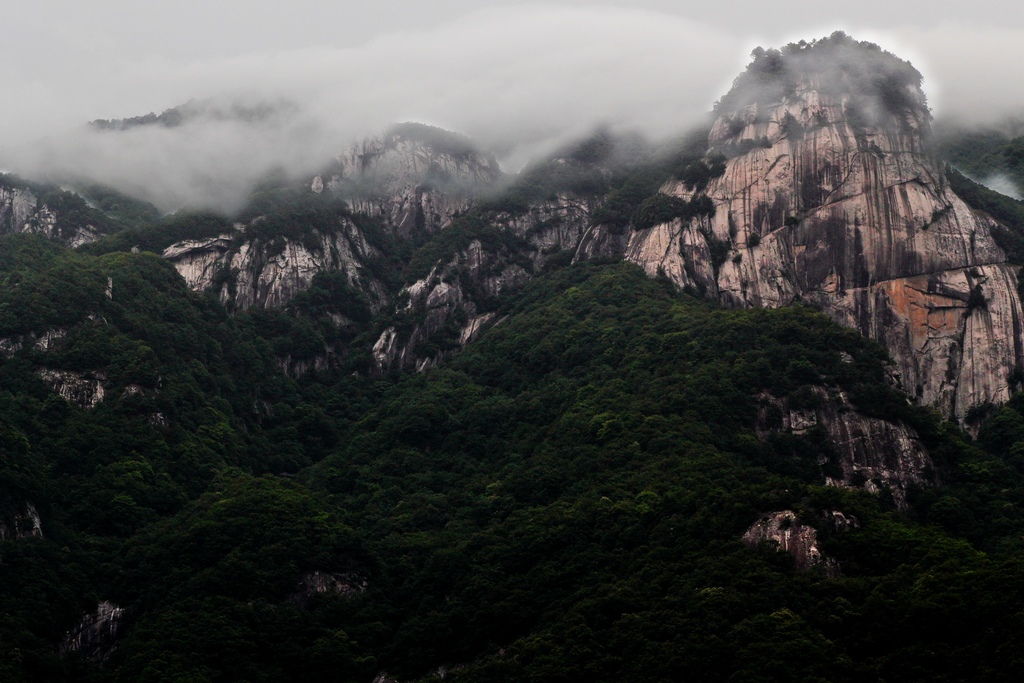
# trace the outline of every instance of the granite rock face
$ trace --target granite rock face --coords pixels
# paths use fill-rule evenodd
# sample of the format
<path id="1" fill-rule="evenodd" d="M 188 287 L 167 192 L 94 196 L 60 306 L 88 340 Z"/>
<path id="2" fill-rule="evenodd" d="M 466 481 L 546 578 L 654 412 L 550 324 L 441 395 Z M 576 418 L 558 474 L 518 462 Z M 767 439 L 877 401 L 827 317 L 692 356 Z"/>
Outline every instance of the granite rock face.
<path id="1" fill-rule="evenodd" d="M 801 522 L 793 511 L 785 510 L 767 514 L 752 525 L 743 535 L 742 539 L 745 545 L 753 549 L 764 543 L 775 544 L 779 551 L 788 553 L 793 556 L 795 567 L 800 570 L 821 569 L 827 575 L 836 577 L 839 573 L 838 561 L 822 552 L 819 548 L 816 529 Z"/>
<path id="2" fill-rule="evenodd" d="M 214 290 L 230 310 L 284 306 L 297 293 L 307 289 L 317 272 L 345 271 L 352 286 L 362 291 L 376 310 L 390 298 L 385 286 L 369 273 L 368 263 L 383 256 L 350 214 L 373 218 L 386 231 L 399 239 L 408 239 L 445 229 L 483 193 L 492 191 L 502 174 L 495 160 L 476 151 L 468 140 L 454 133 L 415 124 L 401 124 L 380 136 L 369 138 L 338 155 L 332 165 L 311 180 L 306 190 L 310 196 L 322 195 L 344 200 L 348 211 L 339 215 L 333 229 L 312 231 L 304 237 L 258 237 L 260 217 L 235 225 L 232 232 L 209 238 L 183 241 L 166 248 L 162 255 L 173 263 L 193 290 Z"/>
<path id="3" fill-rule="evenodd" d="M 340 573 L 315 570 L 303 574 L 298 584 L 296 591 L 289 595 L 289 601 L 303 609 L 312 597 L 319 594 L 336 594 L 346 598 L 353 598 L 365 592 L 368 586 L 368 581 L 364 577 L 350 572 Z"/>
<path id="4" fill-rule="evenodd" d="M 46 352 L 58 346 L 67 334 L 67 330 L 63 328 L 55 328 L 46 330 L 39 334 L 31 333 L 0 338 L 0 358 L 11 358 L 24 348 L 34 348 L 40 351 Z"/>
<path id="5" fill-rule="evenodd" d="M 520 286 L 530 278 L 530 273 L 519 264 L 505 259 L 503 255 L 485 249 L 479 240 L 473 240 L 469 246 L 446 263 L 434 267 L 427 276 L 403 289 L 405 303 L 397 308 L 397 313 L 409 322 L 403 334 L 395 325 L 385 329 L 373 347 L 374 362 L 379 370 L 402 368 L 420 371 L 434 366 L 450 351 L 463 347 L 475 338 L 495 317 L 494 312 L 480 312 L 480 303 L 485 300 L 492 300 L 502 293 Z"/>
<path id="6" fill-rule="evenodd" d="M 630 233 L 624 256 L 652 274 L 663 273 L 677 284 L 735 306 L 782 306 L 800 300 L 887 346 L 896 361 L 903 388 L 920 402 L 962 420 L 974 405 L 1004 402 L 1010 395 L 1009 375 L 1024 362 L 1024 329 L 1016 273 L 992 237 L 993 220 L 970 209 L 947 185 L 942 164 L 931 153 L 930 115 L 919 86 L 903 84 L 892 95 L 902 106 L 873 118 L 864 116 L 865 107 L 881 105 L 856 92 L 845 92 L 821 73 L 789 73 L 788 92 L 776 98 L 759 97 L 734 109 L 721 109 L 708 138 L 708 158 L 725 158 L 725 171 L 700 190 L 682 181 L 668 181 L 661 192 L 686 201 L 705 195 L 713 204 L 713 214 L 675 220 Z M 609 237 L 597 225 L 582 243 L 579 257 L 598 255 Z"/>
<path id="7" fill-rule="evenodd" d="M 87 373 L 47 368 L 41 368 L 36 371 L 36 375 L 54 391 L 67 401 L 85 409 L 94 408 L 104 400 L 106 393 L 104 384 L 107 377 L 102 373 Z"/>
<path id="8" fill-rule="evenodd" d="M 58 213 L 52 208 L 43 203 L 31 189 L 7 184 L 0 177 L 0 234 L 22 233 L 27 234 L 38 234 L 70 247 L 75 247 L 97 240 L 100 236 L 100 230 L 96 225 L 82 224 L 71 227 L 60 225 Z"/>
<path id="9" fill-rule="evenodd" d="M 117 638 L 124 625 L 125 610 L 108 601 L 98 603 L 96 611 L 86 615 L 64 638 L 59 645 L 59 651 L 62 656 L 78 653 L 87 660 L 102 663 L 115 648 Z"/>
<path id="10" fill-rule="evenodd" d="M 365 274 L 367 261 L 381 254 L 350 219 L 338 216 L 336 229 L 328 232 L 314 231 L 301 239 L 285 238 L 264 239 L 253 235 L 252 225 L 236 225 L 236 232 L 206 239 L 188 240 L 174 244 L 164 250 L 163 257 L 172 262 L 193 291 L 213 290 L 229 310 L 238 311 L 250 308 L 283 307 L 298 293 L 308 289 L 317 273 L 329 271 L 344 271 L 352 284 L 367 294 L 370 301 L 378 303 L 388 296 L 384 286 L 372 276 Z"/>
<path id="11" fill-rule="evenodd" d="M 533 203 L 522 213 L 501 212 L 491 217 L 492 223 L 515 242 L 515 249 L 509 249 L 508 244 L 487 245 L 477 238 L 444 262 L 437 263 L 426 276 L 414 282 L 402 291 L 408 297 L 398 311 L 414 321 L 403 336 L 395 327 L 385 328 L 373 349 L 374 362 L 380 370 L 400 368 L 420 370 L 436 365 L 449 351 L 462 348 L 478 336 L 481 331 L 498 319 L 491 306 L 499 296 L 522 286 L 538 272 L 557 254 L 574 251 L 591 223 L 591 215 L 599 205 L 599 200 L 561 192 L 556 197 Z"/>
<path id="12" fill-rule="evenodd" d="M 889 491 L 898 507 L 905 509 L 907 490 L 912 487 L 933 485 L 935 481 L 933 462 L 917 433 L 905 424 L 857 413 L 842 390 L 814 386 L 815 406 L 795 408 L 786 400 L 781 400 L 766 393 L 759 396 L 760 401 L 757 429 L 761 438 L 767 438 L 774 432 L 784 432 L 796 435 L 808 435 L 814 430 L 821 430 L 829 447 L 818 455 L 825 483 L 850 488 L 859 488 L 876 493 L 884 489 Z"/>
<path id="13" fill-rule="evenodd" d="M 424 232 L 435 232 L 450 226 L 455 217 L 465 212 L 478 196 L 492 190 L 502 175 L 496 160 L 477 151 L 470 141 L 460 135 L 425 125 L 408 123 L 394 126 L 382 135 L 369 138 L 338 155 L 331 166 L 311 181 L 311 191 L 318 193 L 326 191 L 346 201 L 354 212 L 381 217 L 397 236 L 407 237 Z"/>
<path id="14" fill-rule="evenodd" d="M 40 516 L 34 504 L 27 501 L 18 512 L 6 520 L 0 520 L 0 540 L 21 540 L 31 538 L 43 538 L 42 524 Z"/>

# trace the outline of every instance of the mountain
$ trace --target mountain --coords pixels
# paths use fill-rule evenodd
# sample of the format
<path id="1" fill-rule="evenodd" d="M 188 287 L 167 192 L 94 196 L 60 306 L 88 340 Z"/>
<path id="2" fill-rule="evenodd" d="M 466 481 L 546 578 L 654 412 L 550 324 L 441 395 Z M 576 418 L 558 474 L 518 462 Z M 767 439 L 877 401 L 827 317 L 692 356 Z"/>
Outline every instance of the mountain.
<path id="1" fill-rule="evenodd" d="M 0 173 L 0 234 L 22 233 L 29 234 L 39 234 L 64 245 L 74 247 L 97 240 L 103 235 L 121 230 L 124 226 L 99 210 L 93 208 L 78 194 L 50 185 L 27 182 L 15 176 Z"/>
<path id="2" fill-rule="evenodd" d="M 602 130 L 508 175 L 462 135 L 406 123 L 354 145 L 308 177 L 267 176 L 236 215 L 182 210 L 168 216 L 107 188 L 82 184 L 76 193 L 4 176 L 9 234 L 0 235 L 0 679 L 15 681 L 507 681 L 1020 680 L 1024 574 L 1024 396 L 1020 393 L 1017 269 L 1024 261 L 1024 205 L 975 183 L 939 156 L 916 69 L 875 46 L 840 35 L 756 53 L 703 129 L 657 145 Z M 174 116 L 153 117 L 116 126 L 175 125 Z"/>
<path id="3" fill-rule="evenodd" d="M 894 356 L 903 388 L 916 399 L 962 421 L 977 408 L 1009 399 L 1012 375 L 1022 366 L 1022 314 L 1017 275 L 991 233 L 997 226 L 990 216 L 972 210 L 954 193 L 935 154 L 920 75 L 909 63 L 839 35 L 817 42 L 759 54 L 719 104 L 705 159 L 720 156 L 725 164 L 712 179 L 681 178 L 662 187 L 663 201 L 683 217 L 632 232 L 624 255 L 653 275 L 661 271 L 680 287 L 689 287 L 730 305 L 776 307 L 803 300 L 841 323 L 883 343 Z M 686 210 L 699 202 L 704 211 Z M 583 254 L 597 251 L 585 244 Z"/>
<path id="4" fill-rule="evenodd" d="M 383 259 L 381 238 L 421 241 L 431 234 L 450 226 L 454 218 L 467 210 L 474 196 L 493 190 L 501 175 L 496 161 L 478 152 L 467 139 L 442 130 L 416 124 L 403 124 L 343 152 L 304 188 L 271 189 L 256 196 L 239 221 L 223 233 L 181 241 L 166 247 L 162 255 L 171 261 L 194 290 L 218 289 L 221 300 L 235 311 L 256 307 L 281 307 L 309 286 L 318 272 L 341 271 L 379 307 L 389 296 L 380 279 L 365 275 L 372 261 Z"/>
<path id="5" fill-rule="evenodd" d="M 141 127 L 157 127 L 172 128 L 202 121 L 234 121 L 251 124 L 267 122 L 277 117 L 285 117 L 296 114 L 298 108 L 292 103 L 287 101 L 265 102 L 254 104 L 226 104 L 212 100 L 191 100 L 182 105 L 170 108 L 158 114 L 153 113 L 122 119 L 99 119 L 89 122 L 90 127 L 100 131 L 123 131 Z"/>
<path id="6" fill-rule="evenodd" d="M 495 190 L 502 173 L 495 158 L 479 150 L 467 137 L 422 124 L 407 123 L 393 126 L 381 136 L 369 138 L 338 155 L 330 166 L 312 180 L 311 190 L 318 193 L 325 190 L 346 201 L 353 211 L 372 216 L 382 216 L 394 233 L 405 238 L 449 228 L 455 217 L 467 211 L 473 199 Z"/>
<path id="7" fill-rule="evenodd" d="M 556 261 L 623 257 L 690 290 L 732 306 L 780 306 L 801 300 L 884 344 L 893 355 L 903 389 L 916 400 L 963 422 L 1008 399 L 1024 365 L 1022 313 L 1015 266 L 1009 264 L 1006 248 L 1017 257 L 1014 234 L 1024 228 L 1013 206 L 988 198 L 947 174 L 933 135 L 919 73 L 908 63 L 874 46 L 837 34 L 825 39 L 760 53 L 719 103 L 705 140 L 695 135 L 657 151 L 603 133 L 527 168 L 507 186 L 495 161 L 460 135 L 418 124 L 401 124 L 345 150 L 306 184 L 269 179 L 235 220 L 182 216 L 143 235 L 116 237 L 109 248 L 157 249 L 176 266 L 194 291 L 212 290 L 230 310 L 284 307 L 320 273 L 344 272 L 347 283 L 373 315 L 390 310 L 391 323 L 377 326 L 374 341 L 363 349 L 379 372 L 432 366 L 495 321 L 496 302 Z M 210 112 L 194 103 L 173 112 L 116 125 L 165 125 Z M 336 363 L 339 349 L 328 349 L 314 364 Z M 336 310 L 335 328 L 355 328 Z M 974 202 L 971 207 L 957 195 L 955 185 Z"/>

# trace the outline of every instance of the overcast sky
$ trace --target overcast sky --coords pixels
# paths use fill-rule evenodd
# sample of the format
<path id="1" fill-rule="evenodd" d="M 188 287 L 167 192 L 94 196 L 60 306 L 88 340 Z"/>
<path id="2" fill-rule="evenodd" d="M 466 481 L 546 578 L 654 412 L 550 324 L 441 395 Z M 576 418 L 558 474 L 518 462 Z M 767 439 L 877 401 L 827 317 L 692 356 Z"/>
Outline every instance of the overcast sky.
<path id="1" fill-rule="evenodd" d="M 236 203 L 247 182 L 276 162 L 298 171 L 316 165 L 348 140 L 379 130 L 392 121 L 416 120 L 463 132 L 498 151 L 506 167 L 515 168 L 541 149 L 601 124 L 634 128 L 656 137 L 683 130 L 709 109 L 747 62 L 751 48 L 825 36 L 838 28 L 909 59 L 924 73 L 926 90 L 936 114 L 981 121 L 1024 112 L 1024 12 L 1003 2 L 934 0 L 928 3 L 869 0 L 853 3 L 669 1 L 527 3 L 496 0 L 333 2 L 318 0 L 264 1 L 8 0 L 0 27 L 0 166 L 32 175 L 51 169 L 88 174 L 150 197 L 167 210 L 186 201 Z M 291 100 L 301 105 L 301 112 L 257 127 L 220 123 L 124 137 L 83 134 L 79 124 L 97 118 L 120 118 L 164 110 L 192 99 Z"/>

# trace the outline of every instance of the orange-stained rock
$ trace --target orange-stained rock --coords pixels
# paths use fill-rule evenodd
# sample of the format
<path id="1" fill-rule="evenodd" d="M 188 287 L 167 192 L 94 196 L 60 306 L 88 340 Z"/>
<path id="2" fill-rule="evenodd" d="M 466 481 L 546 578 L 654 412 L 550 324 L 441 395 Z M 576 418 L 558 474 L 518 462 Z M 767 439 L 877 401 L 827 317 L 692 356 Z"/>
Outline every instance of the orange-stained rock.
<path id="1" fill-rule="evenodd" d="M 715 205 L 715 215 L 685 222 L 678 220 L 631 233 L 625 256 L 653 275 L 663 273 L 680 287 L 690 286 L 729 305 L 778 307 L 800 300 L 889 347 L 905 389 L 921 402 L 938 407 L 945 415 L 963 419 L 973 405 L 1007 400 L 1011 372 L 1024 363 L 1021 304 L 1017 291 L 1017 274 L 991 236 L 992 219 L 970 209 L 947 185 L 942 164 L 928 152 L 931 119 L 920 90 L 909 85 L 905 94 L 915 104 L 887 123 L 867 128 L 853 125 L 848 117 L 851 95 L 830 93 L 818 76 L 804 74 L 788 99 L 721 112 L 709 135 L 709 153 L 722 150 L 732 153 L 723 176 L 711 180 L 705 192 Z M 728 257 L 721 264 L 712 264 L 710 245 L 713 240 L 729 243 Z M 695 194 L 680 181 L 670 181 L 661 191 L 688 200 Z M 600 243 L 601 225 L 585 238 L 579 256 L 587 257 L 587 245 Z M 803 134 L 789 136 L 784 121 L 796 121 Z"/>

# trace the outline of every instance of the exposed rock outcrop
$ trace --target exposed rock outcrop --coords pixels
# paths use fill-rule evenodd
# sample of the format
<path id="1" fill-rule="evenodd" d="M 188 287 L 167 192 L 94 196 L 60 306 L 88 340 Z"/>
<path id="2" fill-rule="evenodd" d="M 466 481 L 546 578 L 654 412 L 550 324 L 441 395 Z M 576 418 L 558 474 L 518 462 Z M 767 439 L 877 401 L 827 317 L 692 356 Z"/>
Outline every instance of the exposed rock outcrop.
<path id="1" fill-rule="evenodd" d="M 826 522 L 831 531 L 838 533 L 860 529 L 860 521 L 854 516 L 845 514 L 838 511 L 826 511 Z"/>
<path id="2" fill-rule="evenodd" d="M 758 432 L 765 438 L 773 431 L 785 431 L 802 436 L 817 428 L 825 431 L 830 451 L 818 454 L 826 484 L 863 489 L 873 492 L 888 489 L 898 507 L 906 508 L 906 493 L 909 487 L 935 484 L 933 463 L 917 433 L 905 424 L 867 416 L 857 413 L 842 390 L 814 387 L 813 407 L 792 408 L 789 401 L 778 399 L 766 393 L 759 396 Z"/>
<path id="3" fill-rule="evenodd" d="M 960 420 L 976 405 L 1003 402 L 1010 396 L 1009 375 L 1024 362 L 1024 327 L 1015 271 L 991 236 L 992 220 L 973 211 L 949 189 L 941 163 L 930 153 L 930 115 L 916 78 L 881 80 L 872 96 L 856 90 L 843 60 L 877 59 L 880 80 L 891 71 L 916 74 L 909 65 L 845 38 L 833 38 L 832 51 L 820 58 L 834 60 L 832 71 L 807 70 L 799 48 L 777 58 L 781 67 L 756 63 L 750 69 L 778 69 L 778 92 L 762 84 L 755 93 L 733 92 L 725 100 L 709 136 L 709 159 L 717 153 L 727 157 L 725 172 L 698 191 L 700 183 L 672 181 L 661 192 L 688 202 L 705 194 L 713 205 L 713 214 L 680 219 L 631 233 L 624 255 L 653 275 L 662 272 L 680 287 L 689 287 L 734 306 L 783 306 L 799 299 L 813 305 L 837 321 L 883 343 L 896 359 L 903 388 L 914 398 Z M 585 240 L 579 256 L 588 257 L 605 238 L 599 226 Z M 736 86 L 754 88 L 749 78 Z"/>
<path id="4" fill-rule="evenodd" d="M 495 300 L 501 294 L 522 285 L 531 277 L 523 264 L 511 262 L 507 255 L 485 249 L 479 240 L 474 241 L 446 264 L 434 267 L 426 278 L 417 281 L 402 291 L 408 298 L 398 312 L 400 317 L 408 322 L 401 331 L 395 327 L 385 329 L 373 348 L 374 361 L 379 369 L 402 368 L 420 370 L 436 365 L 447 352 L 463 347 L 477 336 L 495 317 L 494 312 L 481 312 L 479 307 Z"/>
<path id="5" fill-rule="evenodd" d="M 95 611 L 87 615 L 64 637 L 59 646 L 59 652 L 63 657 L 73 653 L 78 653 L 87 660 L 102 663 L 116 647 L 116 640 L 124 624 L 125 610 L 108 601 L 98 603 Z"/>
<path id="6" fill-rule="evenodd" d="M 99 239 L 101 231 L 98 226 L 87 223 L 68 225 L 61 225 L 57 211 L 43 203 L 34 191 L 27 187 L 20 187 L 6 183 L 0 177 L 0 234 L 21 233 L 42 235 L 54 241 L 73 247 Z"/>
<path id="7" fill-rule="evenodd" d="M 492 224 L 518 242 L 512 250 L 506 244 L 486 245 L 479 239 L 472 241 L 448 260 L 437 264 L 426 277 L 416 281 L 405 289 L 408 299 L 398 313 L 413 320 L 403 335 L 393 326 L 384 330 L 373 349 L 373 356 L 378 369 L 402 368 L 421 370 L 437 364 L 449 351 L 463 347 L 478 336 L 481 331 L 497 319 L 492 307 L 498 297 L 522 286 L 556 254 L 574 251 L 590 224 L 593 212 L 600 205 L 597 198 L 562 193 L 553 198 L 532 204 L 524 213 L 500 212 L 490 218 Z"/>
<path id="8" fill-rule="evenodd" d="M 0 540 L 21 540 L 29 538 L 43 538 L 41 518 L 33 503 L 27 502 L 20 511 L 7 520 L 0 519 Z"/>
<path id="9" fill-rule="evenodd" d="M 532 261 L 535 270 L 540 270 L 551 256 L 567 250 L 575 252 L 591 225 L 594 212 L 601 206 L 603 199 L 592 196 L 579 196 L 561 191 L 554 197 L 531 205 L 528 211 L 518 214 L 501 214 L 494 220 L 504 230 L 522 239 L 527 246 L 526 252 Z"/>
<path id="10" fill-rule="evenodd" d="M 352 572 L 337 573 L 314 570 L 303 574 L 298 584 L 297 590 L 288 597 L 289 601 L 303 609 L 311 598 L 318 594 L 336 594 L 346 598 L 353 598 L 365 592 L 368 586 L 368 582 L 364 577 Z"/>
<path id="11" fill-rule="evenodd" d="M 468 139 L 460 135 L 421 124 L 406 123 L 394 126 L 383 135 L 369 138 L 338 155 L 332 165 L 310 183 L 313 193 L 327 191 L 346 201 L 355 212 L 382 217 L 395 234 L 406 237 L 423 232 L 433 232 L 449 227 L 455 217 L 465 212 L 479 194 L 493 190 L 502 173 L 494 157 L 480 153 Z"/>
<path id="12" fill-rule="evenodd" d="M 282 307 L 301 291 L 308 289 L 317 273 L 328 271 L 343 271 L 357 288 L 366 293 L 369 301 L 378 305 L 387 297 L 386 288 L 367 272 L 366 262 L 381 255 L 351 220 L 339 215 L 337 228 L 331 232 L 312 231 L 301 239 L 282 237 L 263 239 L 252 234 L 252 226 L 236 225 L 236 233 L 205 239 L 181 241 L 165 249 L 162 255 L 173 263 L 190 288 L 196 291 L 213 290 L 230 310 L 242 310 L 254 307 Z"/>
<path id="13" fill-rule="evenodd" d="M 20 349 L 33 347 L 42 352 L 53 350 L 67 335 L 67 330 L 63 328 L 46 329 L 43 333 L 31 333 L 9 337 L 0 338 L 0 358 L 12 358 Z"/>
<path id="14" fill-rule="evenodd" d="M 827 575 L 836 577 L 839 573 L 839 564 L 835 559 L 821 552 L 818 543 L 816 529 L 801 522 L 793 511 L 785 510 L 765 515 L 751 526 L 743 535 L 742 540 L 749 547 L 753 549 L 764 543 L 776 544 L 779 551 L 786 552 L 793 556 L 795 567 L 800 570 L 820 568 Z"/>
<path id="15" fill-rule="evenodd" d="M 213 290 L 231 310 L 284 306 L 295 294 L 308 288 L 317 272 L 345 271 L 353 287 L 363 292 L 374 310 L 383 305 L 390 295 L 379 279 L 370 275 L 369 263 L 383 256 L 349 215 L 356 214 L 377 218 L 383 228 L 402 240 L 447 228 L 458 215 L 465 213 L 480 194 L 491 191 L 502 174 L 495 160 L 476 151 L 468 140 L 454 133 L 415 124 L 401 124 L 381 136 L 368 139 L 342 153 L 329 168 L 311 180 L 307 190 L 310 196 L 328 194 L 345 201 L 348 209 L 345 215 L 339 213 L 336 226 L 329 230 L 313 230 L 301 238 L 263 234 L 258 217 L 247 224 L 236 224 L 234 231 L 214 237 L 182 241 L 164 249 L 163 256 L 172 262 L 193 290 Z"/>
<path id="16" fill-rule="evenodd" d="M 104 400 L 106 392 L 104 387 L 105 377 L 102 373 L 86 373 L 46 368 L 41 368 L 36 371 L 36 375 L 54 391 L 67 401 L 86 409 L 90 409 L 95 407 Z"/>
<path id="17" fill-rule="evenodd" d="M 235 246 L 235 240 L 230 233 L 213 238 L 186 240 L 174 244 L 166 248 L 162 255 L 174 264 L 190 289 L 197 291 L 212 288 L 225 264 L 226 256 Z M 238 228 L 244 227 L 238 224 Z"/>

